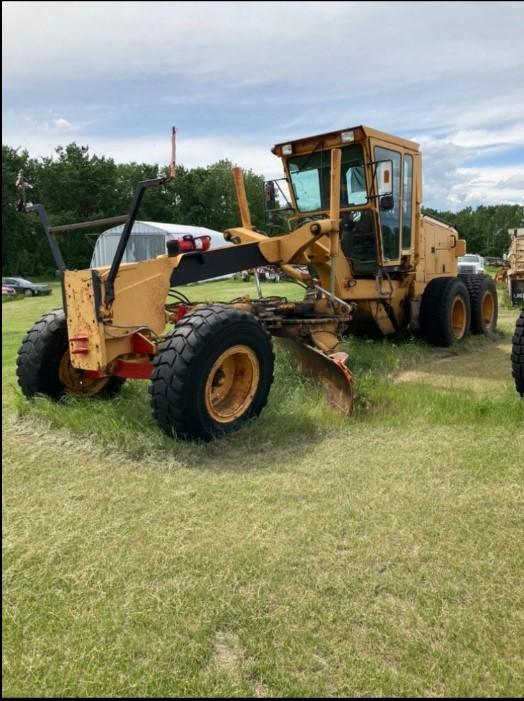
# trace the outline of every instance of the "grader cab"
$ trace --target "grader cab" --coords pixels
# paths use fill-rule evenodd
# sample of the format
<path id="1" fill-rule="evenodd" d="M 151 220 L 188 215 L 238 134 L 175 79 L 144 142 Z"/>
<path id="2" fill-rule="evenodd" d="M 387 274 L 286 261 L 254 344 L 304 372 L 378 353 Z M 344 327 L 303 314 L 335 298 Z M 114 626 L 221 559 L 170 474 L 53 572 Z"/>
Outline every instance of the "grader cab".
<path id="1" fill-rule="evenodd" d="M 293 211 L 289 233 L 269 238 L 252 227 L 241 170 L 233 170 L 242 225 L 225 231 L 225 239 L 236 246 L 181 252 L 179 247 L 153 260 L 123 264 L 122 259 L 142 197 L 147 188 L 165 185 L 169 176 L 138 184 L 128 214 L 107 220 L 51 228 L 43 205 L 25 205 L 25 210 L 38 212 L 62 279 L 64 310 L 46 314 L 27 334 L 19 351 L 17 372 L 22 390 L 28 398 L 40 392 L 58 400 L 64 393 L 113 396 L 126 378 L 149 379 L 153 415 L 166 434 L 207 440 L 234 430 L 246 420 L 259 414 L 265 405 L 273 377 L 273 336 L 288 348 L 305 374 L 322 382 L 331 403 L 345 415 L 352 411 L 355 383 L 340 341 L 350 333 L 372 331 L 388 335 L 405 327 L 418 332 L 433 345 L 451 345 L 469 333 L 491 333 L 497 322 L 497 298 L 493 282 L 486 276 L 457 277 L 457 257 L 465 253 L 465 244 L 451 226 L 422 215 L 421 158 L 417 144 L 363 126 L 279 144 L 272 151 L 282 159 Z M 189 283 L 268 265 L 277 266 L 304 286 L 304 300 L 295 303 L 278 296 L 256 298 L 241 297 L 228 304 L 194 304 L 179 287 Z M 66 269 L 54 234 L 67 230 L 125 221 L 112 266 L 76 271 Z"/>
<path id="2" fill-rule="evenodd" d="M 421 156 L 418 144 L 361 125 L 353 129 L 325 134 L 275 146 L 272 152 L 281 157 L 290 190 L 293 226 L 326 215 L 329 198 L 329 151 L 341 150 L 340 195 L 340 254 L 336 261 L 336 292 L 342 299 L 358 303 L 351 322 L 351 331 L 377 331 L 386 335 L 408 326 L 414 331 L 421 331 L 426 340 L 437 345 L 448 345 L 464 336 L 470 329 L 474 333 L 489 333 L 496 327 L 497 301 L 494 285 L 487 276 L 458 276 L 457 258 L 465 254 L 465 243 L 451 226 L 432 217 L 422 215 L 422 175 Z M 315 252 L 325 242 L 321 241 L 306 252 L 304 258 L 316 265 Z M 325 266 L 317 265 L 321 279 L 326 286 L 329 274 Z"/>

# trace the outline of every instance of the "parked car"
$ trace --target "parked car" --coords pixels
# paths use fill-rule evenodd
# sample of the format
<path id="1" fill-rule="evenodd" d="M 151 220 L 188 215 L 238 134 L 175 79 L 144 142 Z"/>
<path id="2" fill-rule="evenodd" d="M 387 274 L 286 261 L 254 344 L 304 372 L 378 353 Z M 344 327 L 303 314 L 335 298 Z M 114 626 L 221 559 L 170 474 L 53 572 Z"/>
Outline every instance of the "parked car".
<path id="1" fill-rule="evenodd" d="M 280 275 L 279 270 L 272 266 L 265 266 L 257 268 L 257 273 L 258 271 L 260 281 L 267 282 L 280 282 Z"/>
<path id="2" fill-rule="evenodd" d="M 500 257 L 486 256 L 484 259 L 485 264 L 494 267 L 503 267 L 505 263 L 504 259 Z"/>
<path id="3" fill-rule="evenodd" d="M 33 283 L 23 278 L 17 277 L 2 277 L 2 286 L 8 286 L 14 289 L 17 294 L 22 294 L 28 297 L 35 295 L 46 295 L 51 294 L 52 289 L 49 285 Z"/>
<path id="4" fill-rule="evenodd" d="M 16 292 L 14 288 L 6 285 L 2 285 L 2 296 L 8 297 L 12 297 L 16 296 Z"/>
<path id="5" fill-rule="evenodd" d="M 463 275 L 478 274 L 484 274 L 485 272 L 484 258 L 479 255 L 473 254 L 467 254 L 458 258 L 458 273 Z"/>

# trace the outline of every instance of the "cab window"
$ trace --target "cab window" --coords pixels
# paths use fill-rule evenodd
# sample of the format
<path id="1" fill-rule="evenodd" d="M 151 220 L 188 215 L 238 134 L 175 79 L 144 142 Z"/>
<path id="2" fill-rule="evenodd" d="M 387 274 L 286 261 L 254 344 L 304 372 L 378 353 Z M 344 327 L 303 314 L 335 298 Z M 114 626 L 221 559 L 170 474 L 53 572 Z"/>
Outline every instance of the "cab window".
<path id="1" fill-rule="evenodd" d="M 375 147 L 374 153 L 376 161 L 384 161 L 391 160 L 393 165 L 392 183 L 393 187 L 393 208 L 386 210 L 380 210 L 380 220 L 382 235 L 384 260 L 397 261 L 400 257 L 400 224 L 401 210 L 400 206 L 401 184 L 401 156 L 398 152 L 388 149 L 380 147 Z"/>
<path id="2" fill-rule="evenodd" d="M 404 155 L 403 180 L 403 198 L 402 221 L 402 249 L 408 249 L 411 245 L 411 233 L 412 211 L 413 174 L 413 157 L 410 155 Z"/>
<path id="3" fill-rule="evenodd" d="M 367 196 L 364 165 L 353 165 L 348 167 L 345 176 L 345 180 L 346 188 L 342 188 L 341 206 L 354 206 L 367 203 Z"/>
<path id="4" fill-rule="evenodd" d="M 291 185 L 299 212 L 325 210 L 329 209 L 330 185 L 330 167 L 331 158 L 329 150 L 320 150 L 306 155 L 290 157 L 287 162 Z M 366 203 L 367 197 L 363 151 L 361 145 L 354 144 L 342 148 L 341 167 L 341 189 L 340 204 L 342 208 Z"/>

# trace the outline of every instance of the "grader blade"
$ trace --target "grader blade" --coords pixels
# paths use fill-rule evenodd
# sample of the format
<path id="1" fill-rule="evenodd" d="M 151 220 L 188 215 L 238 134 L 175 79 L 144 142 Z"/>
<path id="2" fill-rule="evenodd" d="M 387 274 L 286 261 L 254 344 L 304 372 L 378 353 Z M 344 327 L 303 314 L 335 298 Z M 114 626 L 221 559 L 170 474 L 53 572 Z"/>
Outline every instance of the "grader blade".
<path id="1" fill-rule="evenodd" d="M 302 374 L 320 386 L 329 404 L 342 415 L 348 416 L 353 409 L 354 393 L 354 379 L 346 364 L 347 354 L 343 352 L 334 352 L 328 355 L 312 346 L 284 338 L 279 338 L 278 343 L 289 352 Z"/>

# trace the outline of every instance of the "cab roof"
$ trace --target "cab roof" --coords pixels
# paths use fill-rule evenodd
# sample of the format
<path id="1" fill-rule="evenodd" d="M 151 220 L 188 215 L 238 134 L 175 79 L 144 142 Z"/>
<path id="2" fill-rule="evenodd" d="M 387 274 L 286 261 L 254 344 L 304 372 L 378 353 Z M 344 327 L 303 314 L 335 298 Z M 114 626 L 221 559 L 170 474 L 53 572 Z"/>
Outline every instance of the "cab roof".
<path id="1" fill-rule="evenodd" d="M 399 137 L 362 125 L 360 126 L 352 127 L 305 137 L 298 139 L 286 141 L 275 145 L 271 150 L 276 156 L 282 156 L 282 146 L 289 144 L 293 144 L 293 153 L 306 153 L 314 148 L 320 140 L 324 141 L 324 148 L 332 148 L 342 144 L 341 137 L 342 132 L 353 131 L 355 134 L 355 144 L 365 139 L 365 138 L 372 137 L 409 150 L 415 151 L 419 151 L 419 144 L 415 142 Z"/>

